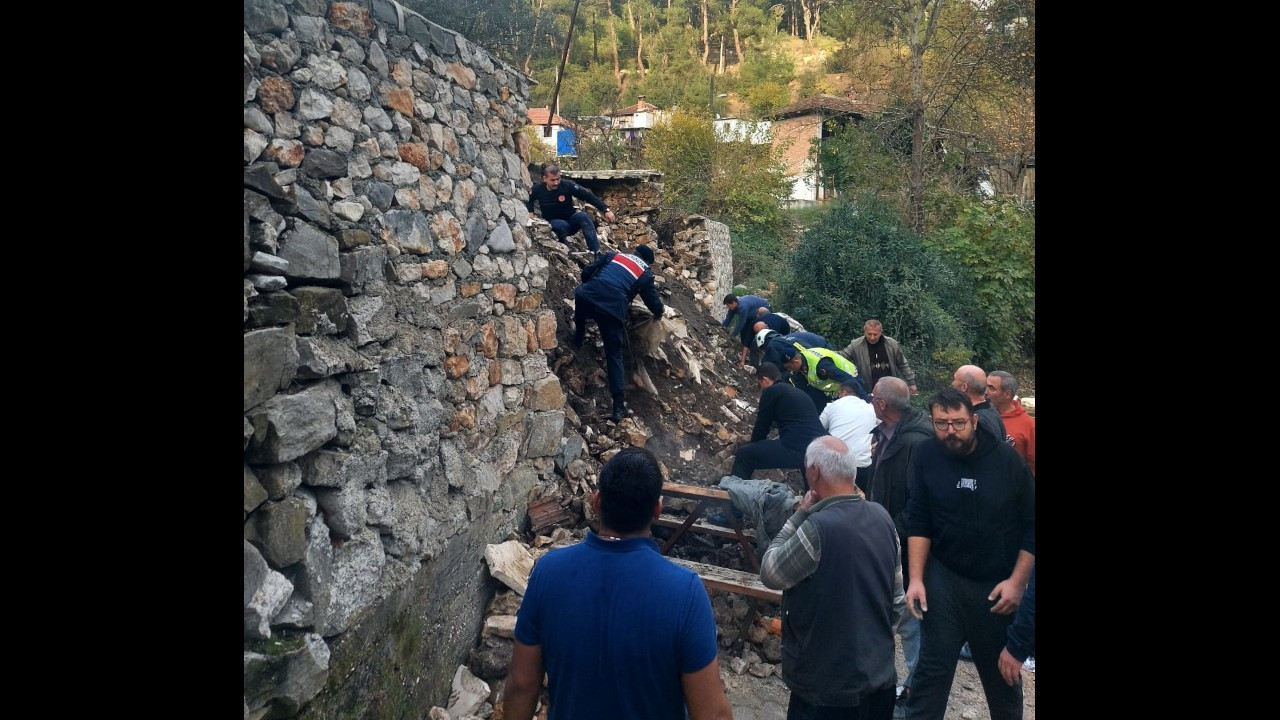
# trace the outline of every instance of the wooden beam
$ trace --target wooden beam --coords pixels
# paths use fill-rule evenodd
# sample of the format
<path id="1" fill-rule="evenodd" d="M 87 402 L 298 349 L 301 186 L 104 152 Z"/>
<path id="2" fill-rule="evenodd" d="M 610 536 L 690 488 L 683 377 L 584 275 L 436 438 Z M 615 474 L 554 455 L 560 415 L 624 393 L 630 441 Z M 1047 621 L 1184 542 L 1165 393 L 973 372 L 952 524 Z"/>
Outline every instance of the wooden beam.
<path id="1" fill-rule="evenodd" d="M 662 494 L 677 497 L 728 501 L 732 498 L 727 491 L 717 488 L 666 482 L 662 488 Z"/>
<path id="2" fill-rule="evenodd" d="M 694 531 L 714 535 L 728 539 L 737 540 L 738 536 L 732 528 L 712 524 L 704 519 L 698 519 L 690 529 Z M 652 523 L 657 526 L 669 528 L 679 528 L 685 519 L 671 514 L 664 514 Z M 744 529 L 742 535 L 753 540 L 755 536 L 752 530 Z"/>
<path id="3" fill-rule="evenodd" d="M 709 588 L 726 591 L 776 602 L 781 602 L 782 593 L 766 587 L 755 574 L 739 571 L 677 558 L 667 558 L 674 563 L 697 572 L 704 583 Z"/>

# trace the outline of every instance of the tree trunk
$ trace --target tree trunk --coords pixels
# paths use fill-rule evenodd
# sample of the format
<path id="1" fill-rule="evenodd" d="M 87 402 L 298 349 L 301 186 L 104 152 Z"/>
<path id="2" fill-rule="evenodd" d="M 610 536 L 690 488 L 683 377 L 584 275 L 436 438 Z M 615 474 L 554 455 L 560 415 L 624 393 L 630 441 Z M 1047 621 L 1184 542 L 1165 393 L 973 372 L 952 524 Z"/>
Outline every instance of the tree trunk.
<path id="1" fill-rule="evenodd" d="M 538 32 L 541 16 L 541 11 L 545 0 L 539 0 L 535 12 L 535 21 L 530 38 L 529 49 L 524 62 L 523 70 L 526 75 L 530 74 L 531 59 Z"/>
<path id="2" fill-rule="evenodd" d="M 643 23 L 641 17 L 641 21 L 638 25 L 637 30 L 636 60 L 638 76 L 643 79 L 645 75 L 645 69 L 642 55 L 643 51 Z"/>
<path id="3" fill-rule="evenodd" d="M 612 44 L 613 70 L 616 82 L 620 85 L 622 81 L 622 76 L 620 68 L 620 63 L 618 51 L 618 44 L 614 16 L 612 15 L 611 2 L 606 2 L 608 21 Z"/>
<path id="4" fill-rule="evenodd" d="M 592 27 L 593 43 L 593 65 L 598 65 L 598 13 L 593 13 Z"/>
<path id="5" fill-rule="evenodd" d="M 634 32 L 636 28 L 634 17 L 632 10 L 632 6 L 630 0 L 626 3 L 628 21 L 630 29 Z"/>
<path id="6" fill-rule="evenodd" d="M 706 65 L 709 58 L 709 33 L 708 10 L 708 0 L 702 0 L 701 4 L 702 22 L 702 34 L 703 50 L 702 63 Z"/>
<path id="7" fill-rule="evenodd" d="M 736 22 L 736 6 L 740 0 L 731 0 L 730 7 L 730 18 L 733 31 L 734 42 L 736 63 L 740 65 L 743 59 L 738 29 Z"/>
<path id="8" fill-rule="evenodd" d="M 813 38 L 811 21 L 812 11 L 808 0 L 799 0 L 802 9 L 803 17 L 803 22 L 805 30 L 805 39 L 807 43 L 812 43 Z"/>
<path id="9" fill-rule="evenodd" d="M 724 39 L 723 33 L 720 38 L 720 43 L 719 62 L 717 72 L 719 74 L 724 74 L 725 68 Z"/>
<path id="10" fill-rule="evenodd" d="M 907 219 L 913 230 L 922 235 L 924 231 L 923 195 L 924 191 L 924 135 L 925 91 L 923 73 L 923 55 L 930 47 L 943 0 L 920 0 L 911 6 L 904 29 L 911 56 L 911 95 L 910 106 L 912 117 L 912 149 L 907 204 Z"/>

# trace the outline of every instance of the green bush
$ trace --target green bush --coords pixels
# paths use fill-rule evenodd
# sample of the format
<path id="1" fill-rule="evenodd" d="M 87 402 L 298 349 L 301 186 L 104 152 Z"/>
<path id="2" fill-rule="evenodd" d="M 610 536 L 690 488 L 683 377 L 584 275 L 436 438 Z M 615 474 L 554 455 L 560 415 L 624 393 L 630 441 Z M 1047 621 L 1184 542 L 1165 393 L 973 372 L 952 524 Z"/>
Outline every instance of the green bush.
<path id="1" fill-rule="evenodd" d="M 1035 216 L 1010 200 L 973 200 L 967 202 L 960 208 L 951 225 L 933 236 L 928 244 L 965 273 L 974 289 L 976 306 L 974 339 L 975 361 L 984 366 L 1013 363 L 1026 352 L 1034 353 L 1035 305 Z"/>
<path id="2" fill-rule="evenodd" d="M 947 386 L 953 369 L 968 361 L 971 308 L 963 280 L 943 258 L 902 225 L 893 206 L 866 194 L 855 203 L 844 200 L 832 200 L 833 209 L 804 232 L 795 250 L 787 256 L 777 304 L 838 348 L 862 334 L 862 323 L 871 318 L 880 319 L 887 333 L 899 341 L 916 374 L 921 393 Z"/>

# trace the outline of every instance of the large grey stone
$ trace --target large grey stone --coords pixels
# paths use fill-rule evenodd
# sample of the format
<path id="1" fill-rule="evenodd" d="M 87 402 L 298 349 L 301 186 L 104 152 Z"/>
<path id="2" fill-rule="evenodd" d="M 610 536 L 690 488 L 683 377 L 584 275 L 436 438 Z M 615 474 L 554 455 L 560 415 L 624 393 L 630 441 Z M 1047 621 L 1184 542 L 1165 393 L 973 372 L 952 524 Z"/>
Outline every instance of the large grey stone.
<path id="1" fill-rule="evenodd" d="M 339 289 L 320 287 L 299 287 L 290 291 L 300 303 L 300 312 L 296 326 L 297 333 L 304 335 L 320 334 L 324 335 L 345 333 L 349 320 L 345 298 Z"/>
<path id="2" fill-rule="evenodd" d="M 332 215 L 327 203 L 316 198 L 305 188 L 298 184 L 294 184 L 289 187 L 287 200 L 277 203 L 278 207 L 287 214 L 299 216 L 324 229 L 330 229 L 332 225 Z"/>
<path id="3" fill-rule="evenodd" d="M 251 512 L 267 499 L 268 494 L 261 484 L 258 480 L 255 473 L 245 464 L 244 469 L 244 512 L 247 513 Z"/>
<path id="4" fill-rule="evenodd" d="M 464 226 L 463 231 L 467 241 L 467 248 L 469 252 L 474 252 L 485 243 L 486 236 L 488 229 L 483 217 L 478 213 L 472 213 L 468 218 Z"/>
<path id="5" fill-rule="evenodd" d="M 363 247 L 347 252 L 340 253 L 340 274 L 345 295 L 354 295 L 379 291 L 386 283 L 386 273 L 385 268 L 387 260 L 386 248 L 381 245 L 371 247 Z"/>
<path id="6" fill-rule="evenodd" d="M 253 107 L 246 107 L 243 109 L 244 121 L 244 126 L 251 129 L 268 136 L 274 135 L 274 131 L 270 119 L 260 109 Z"/>
<path id="7" fill-rule="evenodd" d="M 244 577 L 244 605 L 247 606 L 264 581 L 270 569 L 258 550 L 248 540 L 244 540 L 244 559 L 243 563 Z"/>
<path id="8" fill-rule="evenodd" d="M 375 42 L 371 42 L 368 51 L 366 61 L 367 66 L 377 72 L 380 77 L 387 78 L 389 74 L 389 66 L 385 55 L 379 43 Z"/>
<path id="9" fill-rule="evenodd" d="M 366 101 L 372 96 L 372 90 L 371 85 L 366 75 L 356 67 L 350 67 L 347 71 L 347 89 L 350 96 L 356 100 L 362 101 Z"/>
<path id="10" fill-rule="evenodd" d="M 278 502 L 270 502 L 255 512 L 254 517 L 257 543 L 255 543 L 266 561 L 274 568 L 284 568 L 297 562 L 303 558 L 306 545 L 306 528 L 309 518 L 309 512 L 303 500 L 290 496 Z"/>
<path id="11" fill-rule="evenodd" d="M 338 634 L 348 629 L 359 611 L 368 607 L 377 597 L 379 582 L 385 562 L 385 554 L 377 532 L 370 528 L 366 528 L 351 537 L 347 542 L 332 550 L 331 578 L 327 585 L 326 602 L 321 614 L 321 604 L 313 596 L 312 601 L 317 610 L 316 624 L 317 630 L 326 637 Z"/>
<path id="12" fill-rule="evenodd" d="M 366 55 L 364 50 L 360 43 L 357 39 L 340 35 L 335 37 L 337 43 L 341 49 L 341 56 L 350 63 L 353 67 L 349 68 L 349 72 L 356 66 L 364 63 Z"/>
<path id="13" fill-rule="evenodd" d="M 244 163 L 250 163 L 258 159 L 267 146 L 269 142 L 267 138 L 252 129 L 246 127 L 243 131 L 243 135 Z"/>
<path id="14" fill-rule="evenodd" d="M 530 458 L 555 456 L 560 450 L 560 439 L 563 433 L 565 414 L 563 410 L 554 412 L 540 413 L 532 413 L 529 417 L 529 432 L 525 447 L 525 456 Z"/>
<path id="15" fill-rule="evenodd" d="M 284 233 L 281 237 L 280 257 L 289 262 L 289 277 L 305 280 L 330 280 L 339 278 L 341 269 L 338 254 L 338 244 L 335 238 L 302 221 L 297 221 L 293 229 Z"/>
<path id="16" fill-rule="evenodd" d="M 294 394 L 284 395 L 278 394 L 250 412 L 250 419 L 255 429 L 247 455 L 249 462 L 268 464 L 282 463 L 297 458 L 322 446 L 337 434 L 337 396 L 341 396 L 341 389 L 332 381 L 326 381 Z"/>
<path id="17" fill-rule="evenodd" d="M 286 200 L 289 196 L 280 185 L 273 179 L 277 168 L 274 164 L 259 163 L 244 170 L 244 187 L 253 189 L 271 198 L 279 200 Z"/>
<path id="18" fill-rule="evenodd" d="M 288 462 L 279 464 L 259 467 L 256 472 L 259 481 L 267 492 L 271 500 L 279 500 L 287 495 L 300 486 L 302 481 L 302 475 L 301 470 L 297 462 Z"/>
<path id="19" fill-rule="evenodd" d="M 373 454 L 352 453 L 327 450 L 318 450 L 302 458 L 299 463 L 304 481 L 309 486 L 337 488 L 348 486 L 363 486 L 369 483 L 385 482 L 387 478 L 386 467 L 387 452 L 380 450 Z"/>
<path id="20" fill-rule="evenodd" d="M 328 646 L 318 634 L 308 633 L 299 648 L 277 656 L 244 651 L 244 705 L 251 714 L 270 706 L 268 717 L 283 718 L 292 717 L 323 688 L 328 676 L 330 653 Z"/>
<path id="21" fill-rule="evenodd" d="M 355 340 L 357 347 L 362 347 L 372 342 L 384 342 L 394 337 L 397 331 L 397 323 L 394 306 L 386 302 L 378 295 L 360 295 L 349 299 L 348 304 L 351 320 L 349 327 L 351 335 Z"/>
<path id="22" fill-rule="evenodd" d="M 304 598 L 300 594 L 295 592 L 289 598 L 281 609 L 271 620 L 271 625 L 275 627 L 283 627 L 291 629 L 312 629 L 314 622 L 313 604 Z"/>
<path id="23" fill-rule="evenodd" d="M 288 28 L 289 18 L 284 6 L 272 0 L 244 0 L 244 28 L 247 33 L 254 35 L 280 32 Z"/>
<path id="24" fill-rule="evenodd" d="M 248 314 L 246 324 L 250 327 L 259 327 L 281 325 L 296 321 L 300 310 L 300 306 L 297 300 L 286 292 L 263 292 L 249 301 Z M 256 276 L 250 276 L 257 288 L 264 289 L 268 286 L 259 283 Z"/>
<path id="25" fill-rule="evenodd" d="M 299 359 L 293 332 L 286 328 L 268 328 L 244 333 L 244 412 L 267 400 L 280 390 L 287 388 L 295 376 Z"/>
<path id="26" fill-rule="evenodd" d="M 320 17 L 314 17 L 295 14 L 290 17 L 290 22 L 297 35 L 299 41 L 314 46 L 317 50 L 328 51 L 334 43 L 334 36 L 326 20 Z"/>
<path id="27" fill-rule="evenodd" d="M 288 270 L 288 262 L 285 260 L 276 256 L 259 251 L 252 254 L 250 261 L 250 268 L 260 273 L 269 274 L 282 275 Z"/>
<path id="28" fill-rule="evenodd" d="M 271 636 L 270 621 L 284 606 L 293 590 L 293 585 L 279 572 L 269 570 L 265 578 L 244 609 L 244 637 L 251 639 L 266 639 Z"/>
<path id="29" fill-rule="evenodd" d="M 328 117 L 334 108 L 334 103 L 328 96 L 313 88 L 308 87 L 302 90 L 299 96 L 297 106 L 299 115 L 306 120 L 316 120 Z"/>
<path id="30" fill-rule="evenodd" d="M 396 208 L 385 213 L 379 220 L 382 225 L 382 235 L 384 240 L 393 241 L 404 251 L 416 254 L 426 254 L 432 252 L 430 226 L 421 212 Z"/>
<path id="31" fill-rule="evenodd" d="M 372 362 L 350 347 L 347 341 L 323 336 L 304 337 L 297 338 L 298 361 L 298 377 L 305 380 L 327 377 L 347 372 L 368 370 L 373 367 Z"/>
<path id="32" fill-rule="evenodd" d="M 347 173 L 347 159 L 340 153 L 322 148 L 315 148 L 308 151 L 300 167 L 304 175 L 318 179 L 344 177 Z"/>
<path id="33" fill-rule="evenodd" d="M 392 200 L 394 196 L 394 188 L 392 185 L 374 180 L 370 180 L 361 185 L 357 186 L 358 192 L 363 193 L 373 204 L 378 209 L 385 212 L 390 208 Z"/>
<path id="34" fill-rule="evenodd" d="M 514 251 L 516 249 L 510 228 L 505 222 L 499 221 L 487 240 L 487 244 L 492 251 L 499 253 L 506 253 Z"/>
<path id="35" fill-rule="evenodd" d="M 320 508 L 323 512 L 326 523 L 333 536 L 347 539 L 365 527 L 367 498 L 363 486 L 357 485 L 338 488 L 320 488 L 316 490 L 316 497 Z"/>

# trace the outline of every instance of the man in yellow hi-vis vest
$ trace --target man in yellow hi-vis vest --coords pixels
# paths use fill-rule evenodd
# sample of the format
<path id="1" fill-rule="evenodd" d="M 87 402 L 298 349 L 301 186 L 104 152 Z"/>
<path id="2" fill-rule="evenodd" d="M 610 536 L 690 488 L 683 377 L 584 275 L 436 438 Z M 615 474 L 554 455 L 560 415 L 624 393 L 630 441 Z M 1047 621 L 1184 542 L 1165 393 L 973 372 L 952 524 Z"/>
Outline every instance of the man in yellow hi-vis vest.
<path id="1" fill-rule="evenodd" d="M 819 413 L 830 400 L 834 400 L 838 395 L 841 382 L 855 382 L 859 389 L 858 395 L 866 402 L 870 399 L 858 377 L 857 367 L 837 352 L 826 348 L 807 348 L 797 342 L 781 354 L 785 368 L 793 374 L 791 380 L 793 384 L 804 389 L 814 402 Z"/>

